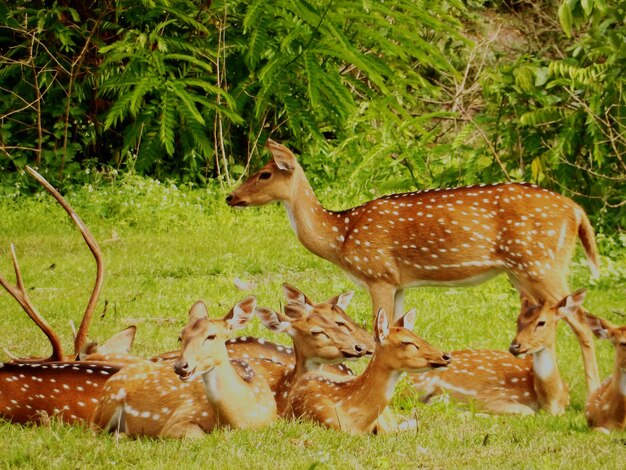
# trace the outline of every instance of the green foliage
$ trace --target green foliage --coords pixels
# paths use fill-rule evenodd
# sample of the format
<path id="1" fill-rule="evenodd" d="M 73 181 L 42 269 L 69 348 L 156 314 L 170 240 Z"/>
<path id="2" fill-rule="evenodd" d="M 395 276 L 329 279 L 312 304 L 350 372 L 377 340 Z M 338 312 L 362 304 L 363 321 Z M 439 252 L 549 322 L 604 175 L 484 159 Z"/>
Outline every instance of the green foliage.
<path id="1" fill-rule="evenodd" d="M 234 123 L 242 123 L 241 119 L 233 110 L 235 104 L 233 98 L 216 83 L 215 63 L 217 47 L 210 32 L 213 19 L 203 11 L 197 11 L 193 2 L 162 0 L 146 10 L 145 5 L 134 2 L 119 2 L 124 14 L 137 22 L 129 22 L 117 33 L 119 39 L 98 49 L 104 60 L 98 70 L 97 79 L 102 96 L 111 100 L 112 104 L 105 116 L 102 130 L 119 129 L 124 140 L 120 153 L 136 160 L 132 166 L 140 173 L 150 173 L 163 178 L 169 175 L 179 175 L 183 181 L 196 178 L 202 169 L 210 168 L 215 150 L 210 138 L 214 122 L 218 116 L 224 116 Z"/>
<path id="2" fill-rule="evenodd" d="M 626 66 L 626 55 L 623 45 L 626 40 L 626 28 L 623 23 L 624 1 L 608 7 L 604 2 L 590 2 L 563 1 L 559 13 L 562 27 L 569 35 L 585 23 L 585 30 L 569 46 L 569 54 L 563 58 L 521 56 L 513 62 L 500 65 L 483 76 L 483 84 L 488 106 L 483 116 L 487 125 L 492 126 L 493 138 L 501 157 L 515 177 L 530 180 L 576 198 L 599 223 L 610 231 L 626 226 L 626 207 L 623 202 L 626 196 L 626 99 L 623 92 L 626 83 L 623 72 Z"/>
<path id="3" fill-rule="evenodd" d="M 29 162 L 41 168 L 57 185 L 90 182 L 97 174 L 113 175 L 120 170 L 184 183 L 233 182 L 267 158 L 259 152 L 268 136 L 286 143 L 297 153 L 316 187 L 340 181 L 344 193 L 370 196 L 387 192 L 514 179 L 530 180 L 576 198 L 604 230 L 612 231 L 626 223 L 623 73 L 626 64 L 622 1 L 611 4 L 601 0 L 567 0 L 560 5 L 517 2 L 395 0 L 389 1 L 336 0 L 217 0 L 197 3 L 191 0 L 96 1 L 88 8 L 76 0 L 48 6 L 22 0 L 0 7 L 0 83 L 0 119 L 0 194 L 15 194 L 33 186 L 17 171 Z M 560 21 L 563 31 L 551 32 L 549 44 L 523 54 L 488 53 L 478 62 L 481 44 L 473 45 L 463 34 L 474 37 L 473 29 L 490 22 L 489 13 L 512 10 Z"/>
<path id="4" fill-rule="evenodd" d="M 0 97 L 0 114 L 6 121 L 0 141 L 5 149 L 4 169 L 12 170 L 31 162 L 63 177 L 72 162 L 118 169 L 129 168 L 140 173 L 192 181 L 239 176 L 254 155 L 256 142 L 263 143 L 270 128 L 280 139 L 288 139 L 300 150 L 329 149 L 328 140 L 344 139 L 357 118 L 360 132 L 372 131 L 404 114 L 421 112 L 420 96 L 437 94 L 437 81 L 456 72 L 448 57 L 445 41 L 460 40 L 454 15 L 462 11 L 461 1 L 453 0 L 434 6 L 424 1 L 363 2 L 359 0 L 212 1 L 205 5 L 189 0 L 117 0 L 112 3 L 99 1 L 86 8 L 79 2 L 67 2 L 70 6 L 49 8 L 24 2 L 9 10 L 0 29 L 0 42 L 11 46 L 1 59 L 0 86 L 10 89 L 19 84 L 18 93 Z M 359 111 L 378 99 L 385 104 L 375 107 L 385 113 L 365 116 Z M 3 179 L 6 186 L 16 183 L 13 179 Z"/>

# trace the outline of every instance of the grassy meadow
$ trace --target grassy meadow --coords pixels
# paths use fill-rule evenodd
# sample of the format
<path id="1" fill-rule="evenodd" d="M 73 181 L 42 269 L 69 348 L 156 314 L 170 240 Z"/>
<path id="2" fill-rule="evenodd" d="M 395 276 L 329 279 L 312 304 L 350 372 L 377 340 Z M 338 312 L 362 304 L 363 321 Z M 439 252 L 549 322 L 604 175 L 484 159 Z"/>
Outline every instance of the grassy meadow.
<path id="1" fill-rule="evenodd" d="M 490 416 L 473 412 L 471 407 L 442 402 L 423 406 L 402 382 L 392 404 L 401 415 L 418 419 L 418 430 L 383 436 L 349 436 L 306 423 L 279 421 L 263 431 L 218 431 L 198 441 L 142 439 L 130 440 L 54 423 L 45 427 L 24 427 L 0 422 L 1 467 L 8 468 L 102 468 L 135 466 L 141 468 L 418 468 L 558 468 L 621 468 L 626 458 L 626 434 L 605 435 L 588 431 L 582 413 L 586 393 L 580 353 L 572 332 L 563 324 L 559 330 L 558 348 L 560 369 L 571 388 L 571 406 L 565 414 L 556 418 L 542 413 L 529 417 Z M 91 338 L 102 340 L 131 324 L 139 326 L 134 352 L 145 356 L 177 348 L 177 335 L 185 321 L 188 309 L 195 300 L 204 299 L 215 317 L 223 315 L 237 301 L 250 293 L 238 290 L 232 282 L 236 278 L 258 285 L 253 291 L 259 304 L 277 309 L 282 301 L 281 283 L 290 282 L 318 301 L 351 289 L 357 290 L 348 312 L 360 322 L 370 324 L 369 298 L 364 290 L 355 286 L 338 268 L 306 251 L 295 238 L 282 208 L 275 206 L 230 210 L 223 201 L 225 193 L 219 189 L 185 190 L 137 178 L 112 186 L 86 187 L 66 195 L 98 239 L 106 262 L 105 284 L 91 329 Z M 8 243 L 15 243 L 26 286 L 32 301 L 60 334 L 69 353 L 72 343 L 69 320 L 79 321 L 88 298 L 94 274 L 94 262 L 79 234 L 61 209 L 46 193 L 33 197 L 17 197 L 0 201 L 0 272 L 13 282 Z M 404 304 L 417 309 L 416 331 L 441 349 L 484 348 L 506 349 L 513 336 L 519 303 L 517 293 L 503 276 L 477 287 L 464 289 L 436 288 L 409 289 Z M 602 277 L 591 284 L 581 251 L 574 258 L 571 288 L 589 287 L 586 308 L 619 324 L 626 323 L 621 312 L 626 309 L 626 250 L 605 239 Z M 2 324 L 0 345 L 21 356 L 49 354 L 47 341 L 13 299 L 2 290 L 0 297 Z M 602 378 L 612 370 L 613 351 L 609 344 L 596 343 Z M 271 334 L 255 320 L 240 334 L 262 336 L 286 343 L 289 337 Z M 361 202 L 325 197 L 328 207 L 337 209 Z"/>

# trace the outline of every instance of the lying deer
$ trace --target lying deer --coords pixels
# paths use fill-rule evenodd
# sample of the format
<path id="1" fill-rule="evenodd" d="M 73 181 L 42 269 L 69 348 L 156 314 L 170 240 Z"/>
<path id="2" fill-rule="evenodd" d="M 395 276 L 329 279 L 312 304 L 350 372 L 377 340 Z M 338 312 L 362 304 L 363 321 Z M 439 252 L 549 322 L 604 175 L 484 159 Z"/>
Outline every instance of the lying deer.
<path id="1" fill-rule="evenodd" d="M 373 431 L 379 417 L 393 396 L 395 386 L 402 372 L 419 372 L 449 365 L 450 355 L 439 351 L 415 335 L 412 331 L 416 311 L 411 310 L 389 327 L 387 316 L 382 308 L 378 313 L 374 327 L 374 335 L 376 346 L 372 359 L 362 374 L 349 380 L 337 380 L 313 373 L 307 373 L 295 384 L 290 393 L 287 412 L 290 416 L 312 420 L 327 427 L 352 433 L 365 433 Z"/>
<path id="2" fill-rule="evenodd" d="M 448 369 L 421 374 L 413 377 L 415 389 L 424 395 L 423 402 L 446 392 L 459 402 L 470 402 L 483 411 L 506 414 L 532 414 L 541 409 L 553 414 L 561 414 L 569 403 L 569 392 L 558 371 L 555 346 L 558 321 L 576 313 L 582 304 L 586 291 L 580 290 L 565 298 L 554 307 L 550 307 L 546 304 L 539 306 L 529 306 L 519 315 L 516 336 L 510 347 L 510 351 L 515 357 L 506 352 L 497 350 L 464 350 L 451 352 L 452 360 Z"/>
<path id="3" fill-rule="evenodd" d="M 367 346 L 359 341 L 350 333 L 326 316 L 322 308 L 320 313 L 314 308 L 309 311 L 299 304 L 289 303 L 284 308 L 284 314 L 260 307 L 256 309 L 256 313 L 268 329 L 277 333 L 285 332 L 292 338 L 295 355 L 295 367 L 287 371 L 282 375 L 282 379 L 273 390 L 276 398 L 278 414 L 283 416 L 287 407 L 289 393 L 293 385 L 306 373 L 310 372 L 321 373 L 322 364 L 330 364 L 361 357 L 367 352 Z"/>
<path id="4" fill-rule="evenodd" d="M 189 313 L 189 320 L 181 335 L 182 348 L 174 367 L 166 363 L 154 363 L 131 365 L 115 376 L 106 384 L 103 396 L 91 419 L 92 426 L 98 429 L 118 431 L 133 436 L 199 437 L 219 426 L 228 426 L 234 428 L 256 428 L 270 424 L 276 417 L 276 405 L 270 386 L 244 362 L 230 360 L 225 343 L 233 332 L 245 326 L 255 313 L 256 301 L 254 297 L 248 297 L 235 305 L 223 319 L 210 320 L 204 302 L 195 302 Z"/>
<path id="5" fill-rule="evenodd" d="M 588 397 L 585 410 L 585 415 L 589 426 L 599 431 L 606 432 L 613 430 L 624 430 L 626 426 L 626 326 L 619 327 L 606 320 L 587 314 L 586 318 L 594 334 L 599 338 L 609 340 L 615 348 L 615 362 L 613 374 L 607 378 L 597 390 Z"/>
<path id="6" fill-rule="evenodd" d="M 296 236 L 308 250 L 340 267 L 354 280 L 367 288 L 371 298 L 373 316 L 381 307 L 398 318 L 403 312 L 404 288 L 419 286 L 461 286 L 478 284 L 500 273 L 506 273 L 513 284 L 531 303 L 555 302 L 569 293 L 567 278 L 570 261 L 579 237 L 593 275 L 598 274 L 598 254 L 593 230 L 583 209 L 570 199 L 533 185 L 512 183 L 429 190 L 385 196 L 344 211 L 329 211 L 321 205 L 293 153 L 278 143 L 268 140 L 267 144 L 273 159 L 228 196 L 226 200 L 229 205 L 238 207 L 255 206 L 277 201 L 283 203 Z M 588 388 L 593 391 L 599 384 L 592 336 L 580 314 L 567 318 L 582 348 Z"/>
<path id="7" fill-rule="evenodd" d="M 7 352 L 12 360 L 7 363 L 0 363 L 0 416 L 15 423 L 37 423 L 55 417 L 65 422 L 71 423 L 87 419 L 93 410 L 101 394 L 102 385 L 125 364 L 141 360 L 129 354 L 135 335 L 135 326 L 130 327 L 114 336 L 103 344 L 87 343 L 88 330 L 102 286 L 104 270 L 100 248 L 86 225 L 66 200 L 40 175 L 30 167 L 25 168 L 52 195 L 68 214 L 81 233 L 96 262 L 96 280 L 78 331 L 75 336 L 74 354 L 65 354 L 60 337 L 38 311 L 29 298 L 22 276 L 14 246 L 10 246 L 16 281 L 15 286 L 0 275 L 0 284 L 15 299 L 34 322 L 48 338 L 52 347 L 52 355 L 47 358 L 38 357 L 19 358 Z"/>

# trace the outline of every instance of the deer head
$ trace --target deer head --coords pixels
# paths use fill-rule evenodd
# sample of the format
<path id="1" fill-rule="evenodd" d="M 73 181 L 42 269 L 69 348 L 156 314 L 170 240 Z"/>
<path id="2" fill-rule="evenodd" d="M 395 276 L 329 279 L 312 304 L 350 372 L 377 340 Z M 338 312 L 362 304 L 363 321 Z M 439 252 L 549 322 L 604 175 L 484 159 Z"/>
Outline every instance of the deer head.
<path id="1" fill-rule="evenodd" d="M 315 310 L 318 314 L 323 315 L 363 344 L 364 344 L 367 350 L 366 354 L 372 354 L 375 346 L 373 339 L 370 333 L 353 321 L 351 317 L 347 315 L 345 311 L 348 307 L 354 295 L 354 291 L 349 291 L 333 297 L 324 302 L 316 303 L 307 297 L 302 291 L 291 285 L 284 283 L 283 290 L 288 302 L 304 307 L 309 312 Z"/>
<path id="2" fill-rule="evenodd" d="M 389 369 L 404 372 L 420 372 L 436 368 L 446 367 L 451 362 L 451 356 L 447 353 L 443 353 L 413 333 L 414 322 L 416 313 L 414 309 L 410 310 L 396 321 L 393 325 L 389 327 L 389 321 L 384 309 L 379 309 L 374 327 L 374 337 L 377 345 L 375 354 L 380 358 L 384 358 L 386 365 Z"/>
<path id="3" fill-rule="evenodd" d="M 597 338 L 607 340 L 611 342 L 615 348 L 616 354 L 615 358 L 616 362 L 616 367 L 626 372 L 626 326 L 617 326 L 607 320 L 595 316 L 589 313 L 585 313 L 585 320 L 590 327 L 592 331 Z"/>
<path id="4" fill-rule="evenodd" d="M 295 192 L 294 190 L 298 180 L 294 175 L 303 172 L 292 152 L 285 147 L 269 139 L 266 144 L 272 155 L 272 159 L 260 170 L 248 178 L 248 180 L 226 197 L 227 204 L 234 207 L 257 206 L 276 201 L 285 201 L 290 200 Z"/>
<path id="5" fill-rule="evenodd" d="M 509 349 L 513 355 L 522 357 L 527 354 L 532 354 L 554 346 L 556 340 L 557 322 L 566 316 L 574 315 L 581 306 L 586 294 L 586 290 L 581 289 L 562 299 L 557 305 L 552 307 L 546 301 L 541 305 L 528 305 L 526 301 L 517 321 L 517 333 Z"/>
<path id="6" fill-rule="evenodd" d="M 192 307 L 189 313 L 189 319 L 181 334 L 180 339 L 182 343 L 180 357 L 175 361 L 174 369 L 181 379 L 186 381 L 201 375 L 222 364 L 228 363 L 229 359 L 225 343 L 233 331 L 243 328 L 252 317 L 256 306 L 256 297 L 250 296 L 236 304 L 233 308 L 224 318 L 216 320 L 209 319 L 206 305 L 201 301 L 196 302 Z"/>
<path id="7" fill-rule="evenodd" d="M 256 313 L 268 329 L 277 333 L 285 332 L 292 338 L 298 354 L 306 358 L 314 358 L 316 362 L 329 363 L 335 363 L 350 359 L 354 359 L 363 356 L 367 350 L 366 346 L 344 329 L 325 316 L 314 311 L 308 312 L 303 306 L 296 304 L 286 304 L 284 314 L 264 308 L 257 308 Z"/>

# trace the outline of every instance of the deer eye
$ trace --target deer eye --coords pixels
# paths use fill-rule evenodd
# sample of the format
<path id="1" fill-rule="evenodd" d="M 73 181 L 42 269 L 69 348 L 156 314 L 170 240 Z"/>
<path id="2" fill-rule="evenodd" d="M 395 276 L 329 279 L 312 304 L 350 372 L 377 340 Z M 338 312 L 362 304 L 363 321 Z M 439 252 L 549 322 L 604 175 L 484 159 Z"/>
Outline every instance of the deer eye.
<path id="1" fill-rule="evenodd" d="M 545 326 L 546 322 L 544 321 L 540 321 L 538 322 L 537 323 L 537 327 L 541 327 Z"/>
<path id="2" fill-rule="evenodd" d="M 216 339 L 216 335 L 215 334 L 211 334 L 206 337 L 205 341 L 211 341 Z"/>
<path id="3" fill-rule="evenodd" d="M 272 174 L 271 172 L 266 171 L 259 174 L 259 180 L 266 180 L 270 178 L 271 178 Z"/>
<path id="4" fill-rule="evenodd" d="M 311 334 L 315 336 L 322 335 L 323 335 L 327 337 L 329 336 L 322 330 L 313 330 L 312 329 Z"/>
<path id="5" fill-rule="evenodd" d="M 347 323 L 346 323 L 342 321 L 338 321 L 336 322 L 337 326 L 338 326 L 348 332 L 350 332 L 351 331 Z"/>
<path id="6" fill-rule="evenodd" d="M 418 351 L 420 349 L 418 345 L 410 341 L 403 341 L 402 344 L 407 346 L 411 345 L 415 347 Z"/>

